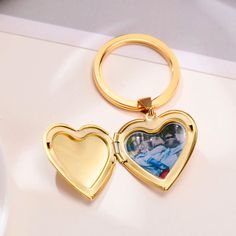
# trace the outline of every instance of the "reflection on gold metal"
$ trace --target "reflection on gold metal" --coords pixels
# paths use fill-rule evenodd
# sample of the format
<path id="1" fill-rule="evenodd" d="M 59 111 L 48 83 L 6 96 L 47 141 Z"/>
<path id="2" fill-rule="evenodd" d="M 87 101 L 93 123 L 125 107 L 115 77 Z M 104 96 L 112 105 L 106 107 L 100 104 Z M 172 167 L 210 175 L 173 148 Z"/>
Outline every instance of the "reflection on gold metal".
<path id="1" fill-rule="evenodd" d="M 112 141 L 104 130 L 96 126 L 83 126 L 80 130 L 76 130 L 66 125 L 60 125 L 60 124 L 52 127 L 48 130 L 45 136 L 45 146 L 50 160 L 56 168 L 77 190 L 90 199 L 94 198 L 97 192 L 102 189 L 112 172 L 115 162 L 112 145 Z"/>

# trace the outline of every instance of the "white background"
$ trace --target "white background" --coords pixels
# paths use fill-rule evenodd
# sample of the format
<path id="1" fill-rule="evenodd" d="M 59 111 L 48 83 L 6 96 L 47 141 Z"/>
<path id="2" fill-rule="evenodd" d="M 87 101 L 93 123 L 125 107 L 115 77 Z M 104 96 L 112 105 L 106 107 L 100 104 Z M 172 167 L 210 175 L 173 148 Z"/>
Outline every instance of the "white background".
<path id="1" fill-rule="evenodd" d="M 176 95 L 168 104 L 157 111 L 159 113 L 172 109 L 181 109 L 191 114 L 196 121 L 199 129 L 198 143 L 190 161 L 181 175 L 169 192 L 162 193 L 143 184 L 126 171 L 121 165 L 117 165 L 112 177 L 104 190 L 93 203 L 89 203 L 82 199 L 56 172 L 47 159 L 42 144 L 42 135 L 49 124 L 56 122 L 65 122 L 76 128 L 88 123 L 94 123 L 103 127 L 112 135 L 126 122 L 141 115 L 120 110 L 107 103 L 100 95 L 93 84 L 91 76 L 91 68 L 96 52 L 93 47 L 89 48 L 69 45 L 39 39 L 16 35 L 12 33 L 0 33 L 0 65 L 0 92 L 1 96 L 0 111 L 0 134 L 4 165 L 1 165 L 0 199 L 1 209 L 0 216 L 5 219 L 4 235 L 10 236 L 67 235 L 156 235 L 236 235 L 236 193 L 235 189 L 236 171 L 235 125 L 236 111 L 235 103 L 236 85 L 236 76 L 233 69 L 227 74 L 223 75 L 223 68 L 233 68 L 234 63 L 178 51 L 177 55 L 186 66 L 182 70 L 182 81 Z M 127 48 L 121 56 L 115 55 L 110 57 L 105 64 L 104 73 L 112 87 L 123 95 L 133 97 L 139 97 L 160 92 L 167 83 L 167 67 L 156 61 L 143 60 L 143 52 L 138 47 L 134 51 L 140 52 L 140 58 L 132 59 L 133 51 Z M 88 39 L 97 40 L 106 39 L 105 36 L 86 33 Z M 209 63 L 203 67 L 196 58 L 202 58 Z M 192 63 L 188 66 L 184 55 L 188 55 Z M 33 24 L 28 22 L 29 27 Z"/>
<path id="2" fill-rule="evenodd" d="M 0 3 L 0 13 L 32 20 L 84 31 L 113 36 L 130 33 L 142 32 L 160 38 L 171 47 L 177 49 L 232 61 L 236 61 L 236 56 L 235 52 L 236 44 L 236 0 L 174 0 L 170 1 L 156 0 L 134 1 L 136 0 L 117 0 L 113 1 L 107 0 L 43 0 L 2 0 Z"/>

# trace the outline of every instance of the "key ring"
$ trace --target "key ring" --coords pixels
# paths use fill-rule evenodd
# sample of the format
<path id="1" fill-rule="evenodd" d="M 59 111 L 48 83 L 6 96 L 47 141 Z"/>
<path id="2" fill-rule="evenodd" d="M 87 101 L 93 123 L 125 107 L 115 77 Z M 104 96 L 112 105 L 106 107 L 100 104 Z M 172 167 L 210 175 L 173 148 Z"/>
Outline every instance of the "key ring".
<path id="1" fill-rule="evenodd" d="M 166 44 L 155 38 L 148 35 L 140 34 L 128 34 L 113 39 L 106 43 L 98 52 L 95 59 L 93 66 L 93 78 L 96 85 L 98 89 L 105 99 L 114 105 L 120 108 L 131 111 L 140 111 L 144 110 L 144 106 L 140 106 L 139 100 L 130 100 L 122 97 L 112 91 L 106 82 L 103 78 L 102 73 L 102 64 L 104 60 L 113 50 L 125 45 L 133 44 L 146 46 L 152 49 L 161 55 L 165 59 L 168 64 L 170 68 L 171 74 L 171 79 L 169 84 L 167 88 L 159 95 L 152 99 L 152 107 L 157 108 L 163 105 L 168 102 L 173 95 L 177 87 L 179 81 L 180 73 L 178 62 L 175 56 Z"/>

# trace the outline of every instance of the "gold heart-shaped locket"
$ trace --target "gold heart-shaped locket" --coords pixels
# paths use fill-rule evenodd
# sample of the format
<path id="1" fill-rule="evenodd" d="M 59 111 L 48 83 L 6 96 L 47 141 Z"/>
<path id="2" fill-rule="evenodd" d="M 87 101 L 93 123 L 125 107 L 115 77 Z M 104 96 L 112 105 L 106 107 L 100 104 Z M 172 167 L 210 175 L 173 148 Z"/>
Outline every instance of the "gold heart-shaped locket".
<path id="1" fill-rule="evenodd" d="M 168 190 L 184 168 L 191 155 L 197 140 L 197 127 L 192 117 L 185 112 L 176 110 L 166 112 L 160 115 L 156 115 L 154 109 L 164 105 L 173 95 L 177 87 L 180 75 L 179 66 L 177 61 L 174 55 L 166 45 L 157 39 L 147 35 L 139 34 L 131 34 L 118 37 L 106 43 L 98 52 L 94 62 L 93 73 L 93 77 L 96 85 L 100 93 L 111 103 L 120 108 L 131 111 L 140 111 L 145 114 L 145 118 L 132 120 L 126 124 L 115 134 L 112 140 L 106 131 L 98 126 L 92 125 L 83 126 L 78 131 L 64 124 L 57 124 L 49 128 L 45 134 L 44 145 L 50 160 L 56 168 L 74 188 L 89 199 L 93 199 L 96 195 L 105 185 L 112 173 L 113 168 L 117 160 L 129 170 L 135 176 L 146 183 L 164 190 Z M 138 44 L 147 46 L 162 55 L 167 62 L 171 70 L 171 80 L 169 85 L 165 91 L 154 99 L 149 97 L 139 99 L 138 101 L 125 99 L 112 92 L 102 77 L 101 65 L 105 57 L 115 49 L 126 44 Z"/>
<path id="2" fill-rule="evenodd" d="M 56 124 L 48 129 L 45 136 L 44 143 L 49 159 L 56 168 L 69 182 L 76 189 L 89 199 L 93 199 L 106 183 L 112 172 L 115 162 L 115 158 L 112 145 L 112 140 L 104 130 L 98 126 L 94 126 L 89 125 L 81 127 L 78 131 L 66 125 L 62 124 Z"/>
<path id="3" fill-rule="evenodd" d="M 168 190 L 169 188 L 178 176 L 188 161 L 196 143 L 196 125 L 192 118 L 186 113 L 181 111 L 173 110 L 151 118 L 133 120 L 123 126 L 115 136 L 114 141 L 116 145 L 116 154 L 119 160 L 130 172 L 143 181 L 156 187 L 158 187 L 164 190 Z"/>

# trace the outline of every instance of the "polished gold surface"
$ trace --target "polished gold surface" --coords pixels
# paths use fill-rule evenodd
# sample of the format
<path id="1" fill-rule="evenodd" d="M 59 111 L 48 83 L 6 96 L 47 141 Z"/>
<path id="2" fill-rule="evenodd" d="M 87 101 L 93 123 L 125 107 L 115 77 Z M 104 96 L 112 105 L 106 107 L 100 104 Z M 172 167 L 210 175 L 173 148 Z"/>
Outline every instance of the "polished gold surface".
<path id="1" fill-rule="evenodd" d="M 103 96 L 110 102 L 114 105 L 123 109 L 134 111 L 142 111 L 143 107 L 139 105 L 138 101 L 134 100 L 129 100 L 122 97 L 113 92 L 105 81 L 102 76 L 102 64 L 106 56 L 107 56 L 115 49 L 122 46 L 130 44 L 137 44 L 149 47 L 159 53 L 167 62 L 170 68 L 171 74 L 171 80 L 169 86 L 161 94 L 156 97 L 152 99 L 152 104 L 154 108 L 158 108 L 168 102 L 173 95 L 177 87 L 180 75 L 180 72 L 178 62 L 175 56 L 169 48 L 164 43 L 157 39 L 148 35 L 140 34 L 128 34 L 113 39 L 108 42 L 103 46 L 101 47 L 96 56 L 93 67 L 93 78 L 98 89 Z"/>
<path id="2" fill-rule="evenodd" d="M 66 125 L 61 125 L 60 124 L 49 128 L 45 135 L 44 143 L 49 159 L 56 168 L 76 189 L 89 199 L 93 199 L 97 193 L 102 189 L 112 172 L 115 162 L 112 144 L 112 141 L 106 132 L 102 129 L 96 126 L 83 126 L 80 130 L 76 130 Z"/>
<path id="3" fill-rule="evenodd" d="M 183 169 L 190 157 L 196 143 L 197 137 L 197 128 L 195 123 L 191 116 L 186 113 L 182 111 L 173 110 L 162 114 L 159 116 L 155 116 L 149 119 L 136 119 L 131 121 L 126 124 L 115 134 L 114 139 L 115 146 L 116 151 L 116 155 L 120 163 L 122 163 L 130 172 L 143 181 L 149 184 L 162 189 L 163 190 L 168 190 L 173 183 L 179 175 Z M 160 131 L 165 125 L 172 122 L 176 122 L 181 124 L 185 129 L 187 136 L 185 145 L 177 161 L 165 179 L 161 179 L 146 171 L 131 159 L 128 154 L 125 148 L 125 141 L 128 136 L 132 133 L 136 131 L 143 131 L 149 133 L 156 133 Z"/>

